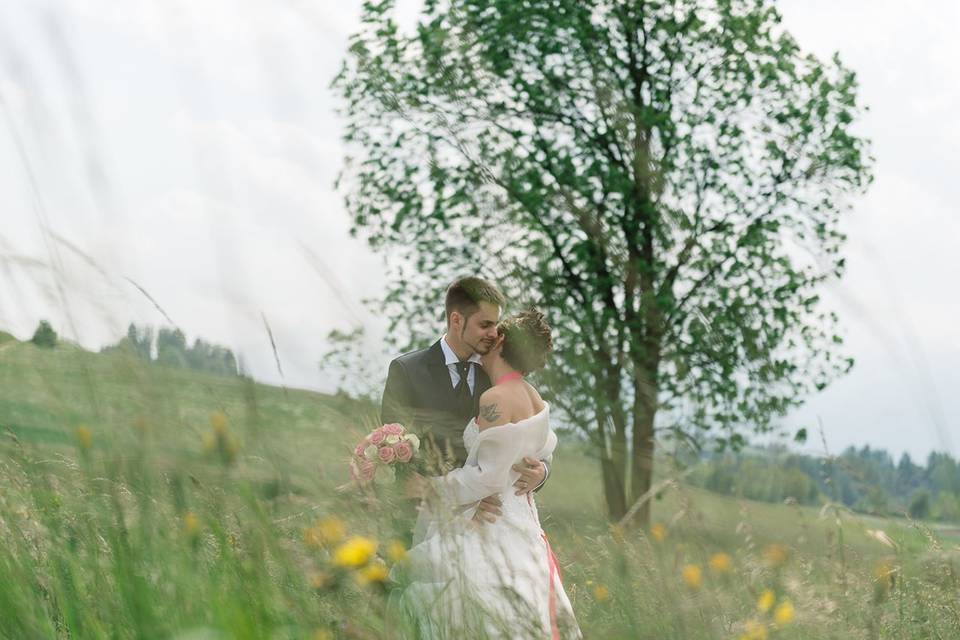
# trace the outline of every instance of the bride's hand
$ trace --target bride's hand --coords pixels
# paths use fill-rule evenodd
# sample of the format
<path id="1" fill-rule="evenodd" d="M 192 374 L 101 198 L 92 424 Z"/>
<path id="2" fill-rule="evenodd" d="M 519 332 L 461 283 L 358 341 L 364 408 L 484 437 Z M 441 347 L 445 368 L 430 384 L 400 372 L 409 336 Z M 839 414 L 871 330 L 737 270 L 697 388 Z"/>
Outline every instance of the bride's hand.
<path id="1" fill-rule="evenodd" d="M 522 464 L 519 463 L 513 466 L 513 470 L 521 474 L 521 477 L 515 483 L 516 490 L 515 494 L 519 496 L 529 493 L 541 485 L 545 479 L 546 475 L 546 468 L 542 461 L 529 457 L 525 457 Z"/>
<path id="2" fill-rule="evenodd" d="M 489 523 L 494 523 L 498 517 L 502 516 L 502 501 L 498 495 L 492 495 L 484 498 L 479 502 L 472 519 L 474 523 L 478 524 Z"/>

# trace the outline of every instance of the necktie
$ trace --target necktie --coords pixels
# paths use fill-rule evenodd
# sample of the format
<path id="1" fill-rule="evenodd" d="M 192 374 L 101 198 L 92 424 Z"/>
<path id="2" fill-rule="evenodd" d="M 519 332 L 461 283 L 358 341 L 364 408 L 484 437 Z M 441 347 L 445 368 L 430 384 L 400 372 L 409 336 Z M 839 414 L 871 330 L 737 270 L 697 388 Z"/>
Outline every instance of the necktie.
<path id="1" fill-rule="evenodd" d="M 468 361 L 458 361 L 456 365 L 460 378 L 458 383 L 455 389 L 455 393 L 459 406 L 468 414 L 472 413 L 473 406 L 473 400 L 468 381 L 468 377 L 471 363 Z"/>

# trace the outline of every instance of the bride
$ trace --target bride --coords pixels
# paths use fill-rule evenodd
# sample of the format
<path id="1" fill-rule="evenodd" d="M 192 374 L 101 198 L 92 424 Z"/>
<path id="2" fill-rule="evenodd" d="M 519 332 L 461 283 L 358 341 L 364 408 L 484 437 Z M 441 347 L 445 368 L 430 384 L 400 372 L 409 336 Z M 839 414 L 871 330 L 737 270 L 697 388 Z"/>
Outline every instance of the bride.
<path id="1" fill-rule="evenodd" d="M 512 486 L 520 475 L 511 468 L 525 457 L 548 458 L 558 442 L 549 425 L 549 406 L 522 376 L 543 367 L 552 348 L 551 331 L 540 311 L 529 310 L 500 323 L 498 343 L 482 358 L 481 364 L 495 385 L 481 396 L 479 415 L 468 423 L 462 435 L 468 455 L 465 465 L 442 476 L 422 479 L 418 490 L 424 497 L 417 524 L 413 548 L 409 551 L 408 584 L 401 597 L 402 607 L 408 611 L 421 638 L 580 638 L 580 632 L 561 581 L 558 565 L 541 526 L 533 494 L 517 495 Z M 474 517 L 477 503 L 484 497 L 500 493 L 503 515 L 494 522 L 479 524 Z"/>

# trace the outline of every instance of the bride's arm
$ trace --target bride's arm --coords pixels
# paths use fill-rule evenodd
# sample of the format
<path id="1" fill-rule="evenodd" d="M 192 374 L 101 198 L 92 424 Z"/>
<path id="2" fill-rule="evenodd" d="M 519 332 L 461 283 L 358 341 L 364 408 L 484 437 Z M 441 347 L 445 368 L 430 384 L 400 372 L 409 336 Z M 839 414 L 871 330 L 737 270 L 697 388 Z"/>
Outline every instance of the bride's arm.
<path id="1" fill-rule="evenodd" d="M 465 505 L 474 503 L 488 496 L 498 493 L 511 484 L 513 479 L 511 474 L 518 475 L 512 469 L 517 446 L 511 442 L 511 429 L 507 428 L 481 435 L 477 450 L 477 465 L 469 465 L 452 470 L 445 475 L 435 479 L 439 492 L 454 505 Z"/>

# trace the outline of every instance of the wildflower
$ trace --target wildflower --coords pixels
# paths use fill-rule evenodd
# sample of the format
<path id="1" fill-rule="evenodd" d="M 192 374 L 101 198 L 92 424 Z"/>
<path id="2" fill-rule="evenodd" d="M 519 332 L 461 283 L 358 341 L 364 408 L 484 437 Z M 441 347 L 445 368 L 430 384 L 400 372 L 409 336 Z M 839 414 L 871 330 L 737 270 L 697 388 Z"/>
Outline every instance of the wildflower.
<path id="1" fill-rule="evenodd" d="M 227 417 L 222 411 L 217 411 L 211 414 L 210 420 L 214 431 L 217 435 L 225 435 L 228 429 L 229 422 Z"/>
<path id="2" fill-rule="evenodd" d="M 766 589 L 761 594 L 757 602 L 757 610 L 762 613 L 768 613 L 775 603 L 776 599 L 775 593 L 770 589 Z"/>
<path id="3" fill-rule="evenodd" d="M 601 583 L 596 585 L 594 589 L 594 595 L 596 600 L 601 603 L 606 602 L 610 599 L 610 592 L 607 586 Z"/>
<path id="4" fill-rule="evenodd" d="M 381 560 L 377 559 L 358 571 L 356 575 L 357 581 L 363 586 L 372 583 L 381 583 L 387 580 L 389 572 L 385 563 Z"/>
<path id="5" fill-rule="evenodd" d="M 687 564 L 682 569 L 682 577 L 684 582 L 688 587 L 696 589 L 700 587 L 702 579 L 702 572 L 699 566 L 691 564 Z"/>
<path id="6" fill-rule="evenodd" d="M 346 536 L 346 527 L 342 520 L 334 516 L 328 516 L 319 520 L 314 527 L 319 535 L 322 541 L 327 544 L 334 544 L 339 542 Z"/>
<path id="7" fill-rule="evenodd" d="M 191 511 L 187 511 L 183 517 L 183 527 L 188 537 L 192 538 L 196 537 L 200 529 L 200 521 L 196 514 Z"/>
<path id="8" fill-rule="evenodd" d="M 768 631 L 766 626 L 762 623 L 754 619 L 746 620 L 744 627 L 744 633 L 739 636 L 739 640 L 766 640 L 768 637 Z"/>
<path id="9" fill-rule="evenodd" d="M 403 543 L 398 540 L 392 540 L 387 547 L 387 555 L 390 560 L 394 562 L 401 562 L 405 560 L 407 556 L 407 551 Z"/>
<path id="10" fill-rule="evenodd" d="M 893 577 L 896 572 L 896 568 L 887 561 L 880 561 L 875 567 L 873 572 L 875 580 L 878 584 L 889 583 L 893 582 Z"/>
<path id="11" fill-rule="evenodd" d="M 776 608 L 773 615 L 776 623 L 780 626 L 784 626 L 790 623 L 794 617 L 794 608 L 792 604 L 789 600 L 783 600 Z"/>
<path id="12" fill-rule="evenodd" d="M 89 450 L 92 444 L 92 431 L 85 425 L 80 424 L 76 429 L 76 436 L 80 447 L 83 452 Z"/>
<path id="13" fill-rule="evenodd" d="M 376 541 L 366 537 L 356 536 L 339 546 L 335 551 L 333 561 L 337 566 L 352 567 L 359 567 L 365 565 L 370 559 L 376 551 L 377 545 Z"/>
<path id="14" fill-rule="evenodd" d="M 333 634 L 329 630 L 325 629 L 318 629 L 311 635 L 311 640 L 333 640 Z"/>
<path id="15" fill-rule="evenodd" d="M 732 565 L 732 559 L 728 554 L 721 552 L 713 554 L 709 560 L 709 566 L 714 573 L 723 573 L 729 571 Z"/>
<path id="16" fill-rule="evenodd" d="M 661 542 L 666 539 L 667 533 L 667 528 L 663 523 L 657 522 L 651 526 L 650 532 L 653 537 L 656 541 Z"/>
<path id="17" fill-rule="evenodd" d="M 776 568 L 785 564 L 789 557 L 789 550 L 785 545 L 779 544 L 771 544 L 766 547 L 762 553 L 764 560 L 769 567 Z"/>

